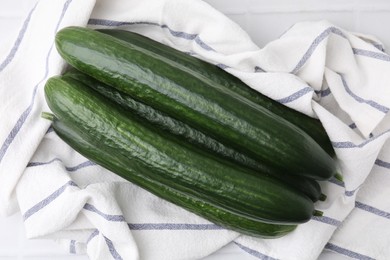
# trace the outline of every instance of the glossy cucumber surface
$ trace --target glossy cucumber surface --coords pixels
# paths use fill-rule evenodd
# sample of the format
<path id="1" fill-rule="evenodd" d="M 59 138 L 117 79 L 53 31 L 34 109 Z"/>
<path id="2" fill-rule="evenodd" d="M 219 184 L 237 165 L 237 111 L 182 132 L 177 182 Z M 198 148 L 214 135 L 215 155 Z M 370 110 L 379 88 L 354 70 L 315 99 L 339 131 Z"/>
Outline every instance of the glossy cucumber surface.
<path id="1" fill-rule="evenodd" d="M 56 47 L 63 58 L 75 68 L 89 75 L 130 95 L 135 99 L 151 106 L 206 133 L 220 142 L 225 144 L 229 144 L 235 149 L 278 170 L 319 180 L 325 180 L 331 178 L 336 172 L 335 162 L 311 137 L 292 124 L 262 107 L 196 73 L 190 69 L 155 53 L 123 41 L 116 38 L 90 29 L 77 27 L 67 27 L 56 34 Z"/>
<path id="2" fill-rule="evenodd" d="M 299 176 L 293 175 L 283 174 L 240 153 L 231 148 L 224 145 L 212 138 L 192 127 L 144 104 L 135 100 L 129 96 L 83 73 L 72 68 L 65 73 L 62 78 L 69 77 L 79 81 L 98 92 L 107 98 L 115 102 L 122 107 L 137 115 L 165 131 L 169 132 L 180 138 L 185 142 L 189 142 L 201 148 L 216 154 L 227 160 L 230 160 L 262 174 L 267 173 L 279 179 L 302 192 L 315 202 L 321 198 L 322 194 L 321 187 L 317 181 Z"/>
<path id="3" fill-rule="evenodd" d="M 264 238 L 276 238 L 281 237 L 293 231 L 297 225 L 285 225 L 269 224 L 244 217 L 226 210 L 214 206 L 195 197 L 178 191 L 151 178 L 147 178 L 136 169 L 129 166 L 128 158 L 117 152 L 117 149 L 107 149 L 105 155 L 101 157 L 101 147 L 88 135 L 74 126 L 70 127 L 66 123 L 54 118 L 52 126 L 55 132 L 67 143 L 74 149 L 91 160 L 111 171 L 157 196 L 200 216 L 220 226 L 246 235 Z"/>
<path id="4" fill-rule="evenodd" d="M 117 154 L 127 158 L 126 165 L 142 175 L 146 179 L 151 179 L 178 191 L 193 196 L 204 202 L 246 218 L 267 223 L 282 224 L 296 224 L 309 221 L 315 211 L 313 203 L 307 196 L 284 183 L 266 174 L 253 174 L 250 170 L 230 163 L 217 160 L 208 153 L 182 142 L 178 142 L 174 136 L 168 135 L 136 116 L 132 116 L 114 103 L 77 81 L 69 78 L 54 77 L 48 80 L 45 87 L 46 99 L 55 116 L 70 127 L 76 127 L 91 138 L 99 148 L 99 153 L 102 158 L 115 150 Z"/>
<path id="5" fill-rule="evenodd" d="M 227 88 L 235 92 L 253 102 L 265 108 L 292 123 L 304 131 L 309 135 L 331 156 L 335 156 L 334 150 L 327 134 L 320 121 L 290 108 L 266 96 L 251 88 L 239 79 L 215 65 L 209 63 L 185 53 L 153 40 L 149 38 L 133 32 L 117 29 L 100 29 L 98 31 L 112 36 L 148 50 L 170 59 L 178 63 L 191 69 L 194 73 L 198 73 Z"/>

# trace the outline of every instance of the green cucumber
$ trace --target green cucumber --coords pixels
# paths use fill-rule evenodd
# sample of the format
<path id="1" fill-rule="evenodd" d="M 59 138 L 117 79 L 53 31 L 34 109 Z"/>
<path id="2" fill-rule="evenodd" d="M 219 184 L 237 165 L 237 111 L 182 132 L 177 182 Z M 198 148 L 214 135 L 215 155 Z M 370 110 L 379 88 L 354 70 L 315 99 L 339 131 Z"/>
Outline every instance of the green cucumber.
<path id="1" fill-rule="evenodd" d="M 128 158 L 117 152 L 118 150 L 105 147 L 106 154 L 101 157 L 101 148 L 95 140 L 74 126 L 70 127 L 65 123 L 53 117 L 53 128 L 60 138 L 81 154 L 109 170 L 116 173 L 127 180 L 131 182 L 139 184 L 141 188 L 145 189 L 153 194 L 200 216 L 218 225 L 243 234 L 264 238 L 277 238 L 286 235 L 295 229 L 297 225 L 283 225 L 269 224 L 247 218 L 214 206 L 201 200 L 178 191 L 151 178 L 146 178 L 135 169 L 129 166 L 131 163 Z"/>
<path id="2" fill-rule="evenodd" d="M 107 34 L 158 54 L 172 60 L 177 63 L 187 67 L 193 71 L 193 73 L 198 73 L 210 79 L 218 84 L 224 86 L 257 104 L 282 117 L 303 130 L 309 135 L 331 156 L 335 156 L 335 152 L 327 134 L 320 121 L 290 108 L 266 96 L 251 88 L 239 79 L 220 68 L 214 65 L 194 57 L 146 37 L 133 32 L 117 29 L 100 29 L 97 31 Z"/>
<path id="3" fill-rule="evenodd" d="M 49 107 L 60 121 L 66 122 L 69 127 L 76 127 L 90 137 L 99 147 L 99 155 L 104 158 L 114 149 L 118 155 L 127 157 L 126 165 L 133 169 L 146 179 L 151 179 L 178 191 L 182 193 L 186 193 L 214 206 L 253 220 L 274 224 L 287 224 L 292 225 L 307 222 L 316 212 L 313 203 L 307 196 L 286 184 L 265 174 L 253 174 L 250 170 L 225 161 L 218 160 L 199 149 L 184 142 L 177 142 L 177 138 L 164 132 L 140 118 L 125 111 L 120 107 L 95 91 L 75 80 L 70 78 L 53 77 L 48 80 L 45 87 L 45 94 Z M 142 186 L 142 181 L 134 184 Z M 198 208 L 200 215 L 203 208 Z"/>
<path id="4" fill-rule="evenodd" d="M 206 149 L 220 156 L 225 159 L 238 163 L 243 166 L 250 168 L 257 172 L 266 173 L 272 175 L 306 194 L 313 202 L 324 199 L 324 195 L 322 194 L 321 187 L 317 181 L 303 177 L 283 174 L 271 169 L 266 165 L 259 163 L 248 157 L 224 145 L 212 138 L 182 122 L 170 117 L 163 113 L 154 109 L 153 108 L 135 100 L 129 96 L 87 75 L 72 68 L 65 73 L 63 77 L 70 77 L 83 83 L 131 112 L 136 114 L 165 131 L 167 131 L 179 137 L 184 141 L 187 141 L 203 149 Z"/>
<path id="5" fill-rule="evenodd" d="M 157 54 L 113 37 L 87 28 L 75 27 L 67 27 L 58 32 L 56 36 L 56 47 L 62 57 L 71 65 L 77 69 L 91 76 L 128 94 L 138 100 L 166 113 L 172 117 L 182 121 L 245 154 L 287 174 L 295 174 L 319 180 L 328 180 L 336 174 L 336 166 L 334 160 L 308 135 L 292 124 L 262 107 L 225 88 L 185 67 Z"/>

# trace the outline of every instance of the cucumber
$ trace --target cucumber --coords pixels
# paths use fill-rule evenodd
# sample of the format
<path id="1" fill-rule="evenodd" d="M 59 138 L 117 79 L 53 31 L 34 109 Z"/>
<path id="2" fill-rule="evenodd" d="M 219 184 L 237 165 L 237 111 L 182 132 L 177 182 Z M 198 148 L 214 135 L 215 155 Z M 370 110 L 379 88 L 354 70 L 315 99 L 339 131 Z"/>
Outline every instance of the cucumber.
<path id="1" fill-rule="evenodd" d="M 45 86 L 45 94 L 48 105 L 56 117 L 61 121 L 66 122 L 69 127 L 76 127 L 90 137 L 99 147 L 99 157 L 106 157 L 113 149 L 118 154 L 127 158 L 126 165 L 133 169 L 146 179 L 151 179 L 178 191 L 187 194 L 214 206 L 250 219 L 272 224 L 285 224 L 292 225 L 307 222 L 316 212 L 312 201 L 302 193 L 282 182 L 265 174 L 254 174 L 247 169 L 228 162 L 223 162 L 184 142 L 178 142 L 174 135 L 169 135 L 142 119 L 125 111 L 117 105 L 81 83 L 69 78 L 53 77 L 48 80 Z M 134 183 L 142 187 L 142 180 Z M 198 208 L 200 215 L 203 208 Z"/>
<path id="2" fill-rule="evenodd" d="M 172 117 L 184 122 L 218 140 L 251 157 L 287 174 L 295 174 L 319 180 L 328 180 L 336 174 L 336 166 L 334 160 L 307 134 L 289 122 L 258 105 L 198 74 L 194 74 L 191 70 L 164 57 L 152 52 L 102 33 L 87 28 L 77 27 L 67 27 L 58 32 L 56 36 L 56 47 L 60 54 L 70 65 L 87 74 L 130 95 L 135 99 L 151 106 L 166 113 Z"/>
<path id="3" fill-rule="evenodd" d="M 244 166 L 252 169 L 256 172 L 266 173 L 272 175 L 280 180 L 301 191 L 306 195 L 314 202 L 325 198 L 317 181 L 303 177 L 290 175 L 282 174 L 272 169 L 266 165 L 259 163 L 248 157 L 220 143 L 214 139 L 195 129 L 186 124 L 168 116 L 167 115 L 131 98 L 131 97 L 83 73 L 72 68 L 63 74 L 63 78 L 70 77 L 79 81 L 98 92 L 107 98 L 117 103 L 117 104 L 162 129 L 181 138 L 183 141 L 187 141 L 199 147 L 210 151 L 220 156 L 224 159 L 230 160 Z"/>
<path id="4" fill-rule="evenodd" d="M 132 163 L 128 158 L 119 153 L 114 149 L 104 147 L 106 152 L 104 156 L 101 156 L 101 148 L 92 137 L 74 126 L 70 127 L 65 123 L 53 117 L 53 128 L 60 138 L 81 154 L 109 170 L 116 173 L 125 179 L 133 183 L 137 183 L 142 188 L 163 199 L 183 208 L 208 220 L 220 226 L 246 235 L 264 238 L 276 238 L 281 237 L 293 231 L 298 226 L 294 225 L 285 225 L 269 224 L 244 217 L 226 210 L 214 206 L 196 198 L 180 192 L 151 178 L 146 178 L 135 169 L 131 167 Z"/>
<path id="5" fill-rule="evenodd" d="M 274 113 L 292 123 L 303 130 L 309 135 L 331 156 L 335 156 L 335 152 L 327 134 L 320 121 L 290 108 L 266 96 L 251 88 L 239 79 L 220 68 L 214 65 L 194 57 L 163 44 L 141 35 L 133 32 L 117 29 L 100 29 L 97 31 L 107 34 L 158 54 L 190 69 L 194 73 L 198 73 L 225 87 Z"/>

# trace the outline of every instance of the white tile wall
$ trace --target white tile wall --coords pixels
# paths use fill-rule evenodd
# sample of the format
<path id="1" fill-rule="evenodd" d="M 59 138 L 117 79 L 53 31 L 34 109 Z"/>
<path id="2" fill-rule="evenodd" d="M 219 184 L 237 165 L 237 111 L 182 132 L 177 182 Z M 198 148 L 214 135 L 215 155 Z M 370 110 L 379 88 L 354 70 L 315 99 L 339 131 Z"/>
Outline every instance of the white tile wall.
<path id="1" fill-rule="evenodd" d="M 204 0 L 227 15 L 251 35 L 253 41 L 261 47 L 270 41 L 277 38 L 292 25 L 297 22 L 307 20 L 327 20 L 347 30 L 376 35 L 386 46 L 390 46 L 390 35 L 386 27 L 390 22 L 390 1 L 384 0 L 367 1 L 363 0 L 329 0 L 325 1 L 313 0 L 239 0 Z M 58 259 L 83 260 L 88 259 L 84 256 L 78 256 L 70 255 L 52 241 L 38 240 L 26 240 L 21 215 L 17 214 L 8 218 L 0 217 L 0 260 L 13 260 L 17 259 L 40 260 Z M 0 0 L 0 49 L 12 43 L 16 36 L 24 18 L 37 0 Z M 208 258 L 206 260 L 235 259 L 249 260 L 254 258 L 233 245 L 230 245 Z M 338 255 L 328 252 L 324 252 L 319 259 L 326 260 L 346 259 Z"/>
<path id="2" fill-rule="evenodd" d="M 242 0 L 238 1 L 230 0 L 205 0 L 213 6 L 225 13 L 249 33 L 255 43 L 262 47 L 267 43 L 277 38 L 293 24 L 300 21 L 313 20 L 327 20 L 344 29 L 351 31 L 374 35 L 380 39 L 386 46 L 390 46 L 390 36 L 382 25 L 390 23 L 390 1 L 384 0 L 369 1 L 361 0 L 330 0 L 326 1 L 310 0 L 296 0 L 292 1 L 286 0 Z"/>
<path id="3" fill-rule="evenodd" d="M 390 35 L 382 25 L 390 23 L 390 1 L 386 0 L 377 0 L 373 1 L 359 0 L 330 0 L 326 1 L 312 0 L 275 0 L 271 1 L 267 0 L 204 0 L 227 15 L 237 23 L 251 35 L 253 40 L 260 46 L 264 46 L 268 42 L 277 38 L 287 29 L 296 22 L 307 20 L 320 20 L 325 19 L 347 30 L 376 35 L 386 46 L 390 46 Z M 21 17 L 25 16 L 37 0 L 0 0 L 0 45 L 8 39 L 15 38 L 19 27 L 22 21 Z"/>

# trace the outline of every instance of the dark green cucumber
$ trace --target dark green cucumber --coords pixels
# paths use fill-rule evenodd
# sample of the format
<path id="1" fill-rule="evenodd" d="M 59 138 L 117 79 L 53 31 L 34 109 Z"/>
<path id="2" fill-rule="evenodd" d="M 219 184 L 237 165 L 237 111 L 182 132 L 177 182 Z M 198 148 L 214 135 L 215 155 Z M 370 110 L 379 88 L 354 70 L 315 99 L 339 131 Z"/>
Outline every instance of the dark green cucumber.
<path id="1" fill-rule="evenodd" d="M 117 29 L 100 29 L 99 31 L 125 41 L 163 56 L 191 69 L 194 73 L 198 73 L 221 85 L 226 87 L 257 104 L 262 106 L 292 123 L 303 130 L 315 140 L 329 155 L 334 156 L 334 150 L 327 134 L 320 121 L 290 108 L 266 96 L 251 88 L 239 79 L 216 66 L 177 50 L 168 46 L 136 33 Z"/>
<path id="2" fill-rule="evenodd" d="M 85 74 L 74 69 L 70 69 L 62 77 L 70 77 L 81 82 L 90 87 L 114 102 L 143 118 L 162 129 L 182 138 L 183 141 L 187 141 L 203 149 L 206 149 L 220 156 L 225 159 L 231 160 L 244 166 L 252 169 L 257 172 L 266 173 L 272 175 L 293 187 L 294 187 L 306 194 L 314 203 L 321 198 L 322 194 L 321 188 L 317 181 L 299 176 L 288 175 L 279 173 L 271 169 L 266 165 L 259 163 L 252 159 L 224 145 L 212 138 L 182 122 L 170 117 L 163 113 L 135 100 L 129 96 Z"/>
<path id="3" fill-rule="evenodd" d="M 313 203 L 307 196 L 286 184 L 276 179 L 266 175 L 254 174 L 248 169 L 230 163 L 217 160 L 201 150 L 182 142 L 177 142 L 176 138 L 149 124 L 143 119 L 129 113 L 119 106 L 76 80 L 69 78 L 53 77 L 47 81 L 45 88 L 46 99 L 50 108 L 58 119 L 72 126 L 76 126 L 90 137 L 100 148 L 100 156 L 105 157 L 113 149 L 127 158 L 127 165 L 136 171 L 147 179 L 152 179 L 183 193 L 188 194 L 214 206 L 253 220 L 276 224 L 296 224 L 309 221 L 315 211 Z"/>
<path id="4" fill-rule="evenodd" d="M 135 99 L 151 106 L 206 133 L 222 143 L 231 145 L 235 149 L 251 157 L 287 174 L 296 174 L 319 180 L 328 180 L 336 173 L 336 165 L 332 158 L 308 135 L 292 124 L 258 105 L 198 74 L 194 74 L 191 70 L 157 54 L 113 37 L 87 28 L 75 27 L 67 27 L 56 34 L 56 46 L 60 54 L 70 65 L 87 74 L 130 95 Z"/>
<path id="5" fill-rule="evenodd" d="M 54 130 L 60 138 L 81 154 L 90 159 L 96 163 L 117 174 L 129 181 L 137 184 L 142 188 L 152 193 L 157 196 L 175 204 L 204 218 L 218 225 L 247 235 L 265 238 L 277 238 L 286 235 L 295 229 L 297 225 L 283 225 L 269 224 L 247 218 L 214 206 L 196 198 L 180 192 L 151 178 L 145 178 L 138 170 L 131 167 L 132 163 L 128 158 L 117 152 L 117 150 L 106 146 L 102 147 L 90 136 L 73 125 L 69 126 L 65 123 L 54 118 L 52 125 Z M 106 153 L 102 157 L 101 150 L 104 147 Z"/>

